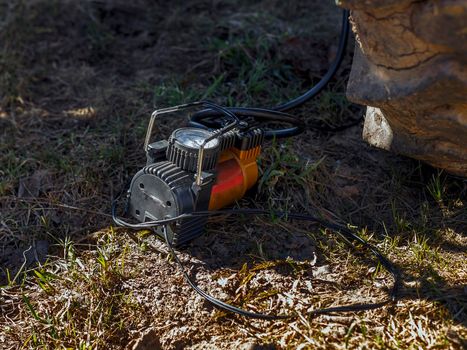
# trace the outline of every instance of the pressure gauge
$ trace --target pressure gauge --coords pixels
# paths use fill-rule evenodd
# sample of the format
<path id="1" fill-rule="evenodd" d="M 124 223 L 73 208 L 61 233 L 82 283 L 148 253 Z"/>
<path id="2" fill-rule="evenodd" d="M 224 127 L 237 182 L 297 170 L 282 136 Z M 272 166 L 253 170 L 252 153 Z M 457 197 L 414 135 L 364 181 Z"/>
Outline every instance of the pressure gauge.
<path id="1" fill-rule="evenodd" d="M 202 129 L 188 127 L 190 128 L 181 128 L 176 130 L 172 133 L 171 138 L 178 144 L 187 148 L 194 149 L 199 149 L 205 140 L 212 135 L 209 131 Z M 219 144 L 218 139 L 213 139 L 206 144 L 204 150 L 216 148 Z"/>
<path id="2" fill-rule="evenodd" d="M 169 145 L 167 149 L 167 159 L 184 170 L 196 173 L 198 162 L 199 149 L 206 139 L 213 135 L 210 131 L 202 129 L 190 127 L 175 129 L 169 139 Z M 204 146 L 202 168 L 203 171 L 208 171 L 215 168 L 220 150 L 220 140 L 216 138 L 207 142 Z"/>

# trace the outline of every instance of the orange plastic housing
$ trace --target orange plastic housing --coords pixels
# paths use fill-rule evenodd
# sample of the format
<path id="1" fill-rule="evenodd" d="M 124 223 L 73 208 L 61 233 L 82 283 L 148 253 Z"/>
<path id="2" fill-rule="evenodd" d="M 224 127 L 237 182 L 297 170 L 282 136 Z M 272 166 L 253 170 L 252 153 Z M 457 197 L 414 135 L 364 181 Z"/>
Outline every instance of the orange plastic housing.
<path id="1" fill-rule="evenodd" d="M 260 146 L 246 151 L 242 151 L 235 148 L 225 150 L 221 155 L 216 168 L 217 172 L 217 179 L 212 189 L 209 205 L 209 210 L 216 210 L 226 206 L 240 199 L 245 195 L 246 191 L 252 187 L 256 182 L 258 178 L 258 168 L 256 160 L 261 150 Z"/>

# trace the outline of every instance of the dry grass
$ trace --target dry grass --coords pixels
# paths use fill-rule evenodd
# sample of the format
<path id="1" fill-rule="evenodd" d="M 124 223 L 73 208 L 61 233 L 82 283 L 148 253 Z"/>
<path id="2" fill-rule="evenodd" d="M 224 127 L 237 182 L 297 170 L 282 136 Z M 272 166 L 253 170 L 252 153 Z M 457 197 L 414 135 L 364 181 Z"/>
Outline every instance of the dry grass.
<path id="1" fill-rule="evenodd" d="M 226 0 L 210 3 L 203 0 L 156 5 L 142 0 L 130 2 L 0 1 L 0 286 L 0 349 L 36 348 L 121 349 L 149 330 L 145 339 L 166 348 L 259 348 L 460 349 L 466 346 L 466 269 L 467 183 L 422 164 L 369 147 L 360 140 L 361 125 L 336 134 L 309 132 L 285 142 L 268 144 L 260 160 L 261 178 L 257 187 L 237 205 L 244 207 L 258 207 L 302 212 L 317 211 L 332 219 L 338 217 L 350 224 L 398 264 L 405 276 L 399 302 L 375 311 L 307 318 L 306 310 L 358 301 L 376 301 L 386 297 L 389 278 L 373 260 L 349 251 L 332 233 L 305 224 L 243 218 L 211 220 L 206 234 L 180 254 L 202 287 L 221 298 L 255 310 L 297 311 L 303 316 L 292 322 L 251 321 L 214 310 L 190 290 L 162 244 L 145 231 L 133 233 L 111 227 L 109 203 L 145 160 L 141 148 L 148 115 L 155 106 L 165 106 L 207 97 L 224 104 L 271 105 L 296 95 L 322 75 L 335 48 L 338 14 L 330 4 L 306 5 L 267 0 L 258 3 Z M 310 123 L 336 124 L 361 114 L 363 109 L 346 101 L 343 93 L 350 66 L 350 53 L 335 79 L 319 98 L 296 112 Z M 165 136 L 179 121 L 167 120 L 158 130 Z"/>

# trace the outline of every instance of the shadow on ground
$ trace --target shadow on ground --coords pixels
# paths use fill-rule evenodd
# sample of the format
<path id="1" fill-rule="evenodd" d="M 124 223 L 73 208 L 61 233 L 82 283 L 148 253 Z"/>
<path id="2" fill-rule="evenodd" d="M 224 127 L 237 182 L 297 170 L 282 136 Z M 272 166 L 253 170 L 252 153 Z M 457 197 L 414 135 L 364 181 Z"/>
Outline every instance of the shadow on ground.
<path id="1" fill-rule="evenodd" d="M 337 133 L 313 132 L 315 124 L 338 125 L 363 115 L 363 108 L 347 102 L 344 91 L 353 56 L 350 49 L 339 72 L 319 97 L 296 111 L 311 129 L 288 141 L 266 143 L 260 161 L 260 182 L 237 206 L 318 214 L 327 219 L 347 223 L 396 262 L 404 274 L 400 306 L 377 313 L 316 319 L 308 324 L 255 324 L 213 313 L 209 306 L 196 298 L 165 254 L 145 252 L 140 246 L 130 246 L 122 231 L 111 229 L 110 202 L 145 162 L 142 139 L 152 109 L 207 98 L 226 105 L 270 106 L 299 95 L 324 74 L 336 50 L 339 15 L 330 1 L 313 4 L 274 1 L 178 1 L 162 4 L 142 1 L 108 2 L 14 1 L 0 5 L 0 198 L 0 285 L 12 284 L 2 289 L 11 320 L 0 320 L 12 348 L 38 334 L 52 347 L 79 347 L 82 340 L 58 336 L 58 325 L 74 325 L 73 334 L 84 335 L 91 323 L 97 331 L 93 341 L 121 348 L 144 327 L 156 327 L 164 347 L 230 344 L 253 341 L 253 348 L 276 342 L 292 348 L 313 340 L 316 346 L 369 343 L 368 348 L 396 346 L 449 347 L 463 337 L 455 326 L 466 324 L 466 182 L 409 159 L 369 147 L 361 139 L 361 124 Z M 207 233 L 181 252 L 182 260 L 200 270 L 192 273 L 206 289 L 237 304 L 252 302 L 267 307 L 258 296 L 267 289 L 277 292 L 271 299 L 284 307 L 290 301 L 281 293 L 292 292 L 306 300 L 305 305 L 294 305 L 304 312 L 311 306 L 384 297 L 390 278 L 360 253 L 351 255 L 334 234 L 300 223 L 273 223 L 265 218 L 234 218 L 209 222 Z M 49 288 L 39 289 L 33 270 L 38 262 L 53 269 L 68 264 L 71 245 L 82 260 L 90 263 L 84 268 L 91 278 L 68 283 L 68 271 Z M 31 311 L 33 304 L 52 319 L 76 300 L 75 319 L 69 322 L 61 319 L 51 326 Z M 90 311 L 89 299 L 108 301 L 127 292 L 129 298 L 87 319 L 82 310 Z M 158 134 L 165 138 L 181 121 L 168 119 L 159 125 Z M 126 261 L 125 273 L 103 270 L 114 264 L 119 272 L 120 261 Z M 426 335 L 398 338 L 395 342 L 391 337 L 409 333 Z M 127 322 L 113 334 L 124 313 Z M 102 252 L 108 254 L 108 265 L 99 259 Z M 107 279 L 93 280 L 99 271 Z M 217 283 L 226 278 L 226 291 Z M 31 306 L 24 302 L 24 295 L 30 295 Z M 418 334 L 418 322 L 425 327 Z"/>

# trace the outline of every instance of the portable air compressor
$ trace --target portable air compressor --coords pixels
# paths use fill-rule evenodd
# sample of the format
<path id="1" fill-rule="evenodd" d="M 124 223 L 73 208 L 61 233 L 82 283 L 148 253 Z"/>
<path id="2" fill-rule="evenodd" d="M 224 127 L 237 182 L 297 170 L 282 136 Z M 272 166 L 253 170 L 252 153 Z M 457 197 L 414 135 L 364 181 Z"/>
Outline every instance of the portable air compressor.
<path id="1" fill-rule="evenodd" d="M 144 148 L 147 157 L 146 166 L 134 175 L 127 193 L 126 214 L 137 220 L 139 224 L 132 224 L 118 217 L 116 213 L 116 199 L 112 207 L 112 216 L 115 224 L 129 228 L 152 228 L 167 244 L 168 248 L 182 272 L 185 279 L 195 292 L 218 308 L 244 316 L 260 319 L 274 320 L 294 318 L 296 314 L 280 315 L 267 314 L 249 311 L 225 302 L 214 297 L 200 288 L 187 272 L 174 250 L 174 246 L 183 246 L 203 233 L 207 218 L 219 214 L 233 214 L 270 215 L 269 210 L 257 209 L 218 210 L 242 198 L 258 179 L 258 169 L 257 160 L 265 139 L 273 137 L 288 137 L 301 133 L 305 126 L 299 119 L 279 111 L 250 108 L 224 108 L 209 102 L 197 102 L 174 107 L 157 110 L 151 115 L 145 139 Z M 310 315 L 340 312 L 351 312 L 378 308 L 396 299 L 400 276 L 393 264 L 374 247 L 344 226 L 329 222 L 313 215 L 295 213 L 275 212 L 282 217 L 286 214 L 287 218 L 317 223 L 336 232 L 347 242 L 357 242 L 366 247 L 393 276 L 394 282 L 389 299 L 378 303 L 345 305 L 314 310 Z M 159 115 L 178 111 L 201 105 L 207 109 L 191 115 L 189 125 L 175 129 L 167 140 L 151 141 L 154 124 Z M 284 129 L 283 124 L 292 126 Z"/>
<path id="2" fill-rule="evenodd" d="M 208 101 L 197 102 L 156 110 L 151 115 L 143 148 L 147 156 L 146 166 L 134 175 L 127 193 L 126 216 L 131 216 L 140 223 L 131 223 L 117 215 L 118 197 L 112 203 L 112 218 L 117 225 L 133 229 L 150 228 L 165 240 L 169 250 L 187 282 L 195 292 L 218 308 L 244 316 L 260 319 L 274 320 L 295 318 L 298 314 L 276 315 L 249 311 L 218 299 L 201 289 L 186 271 L 174 248 L 186 244 L 203 233 L 207 218 L 214 215 L 274 215 L 282 218 L 315 223 L 335 232 L 346 242 L 364 246 L 393 277 L 394 281 L 388 300 L 376 303 L 355 304 L 315 309 L 307 314 L 311 316 L 328 313 L 361 311 L 379 308 L 396 299 L 400 278 L 399 270 L 376 248 L 350 230 L 347 226 L 328 221 L 316 215 L 257 209 L 221 209 L 240 199 L 257 181 L 259 172 L 257 162 L 265 139 L 288 137 L 301 133 L 306 125 L 297 118 L 284 112 L 301 105 L 318 94 L 335 74 L 343 58 L 349 29 L 348 11 L 344 9 L 341 33 L 337 55 L 327 72 L 319 82 L 304 94 L 292 100 L 269 109 L 242 107 L 225 108 Z M 152 131 L 158 116 L 196 107 L 205 108 L 189 116 L 189 123 L 174 130 L 168 139 L 152 141 Z M 359 123 L 359 118 L 345 125 L 314 129 L 327 131 L 338 131 Z"/>
<path id="3" fill-rule="evenodd" d="M 249 189 L 257 182 L 258 176 L 257 158 L 260 154 L 262 145 L 265 138 L 295 135 L 301 131 L 301 122 L 296 118 L 284 113 L 259 110 L 242 116 L 241 112 L 233 112 L 209 102 L 197 102 L 189 104 L 158 110 L 152 114 L 148 128 L 144 147 L 147 158 L 146 166 L 136 173 L 132 180 L 128 193 L 127 213 L 140 222 L 163 220 L 194 212 L 220 209 L 242 198 Z M 159 115 L 190 108 L 196 106 L 208 107 L 204 113 L 205 118 L 192 117 L 189 126 L 176 128 L 167 140 L 151 141 L 154 124 Z M 168 226 L 168 236 L 173 246 L 183 245 L 202 234 L 207 217 L 182 218 Z M 292 128 L 272 131 L 260 126 L 266 122 L 294 124 Z M 162 236 L 161 228 L 155 227 L 155 232 Z"/>

